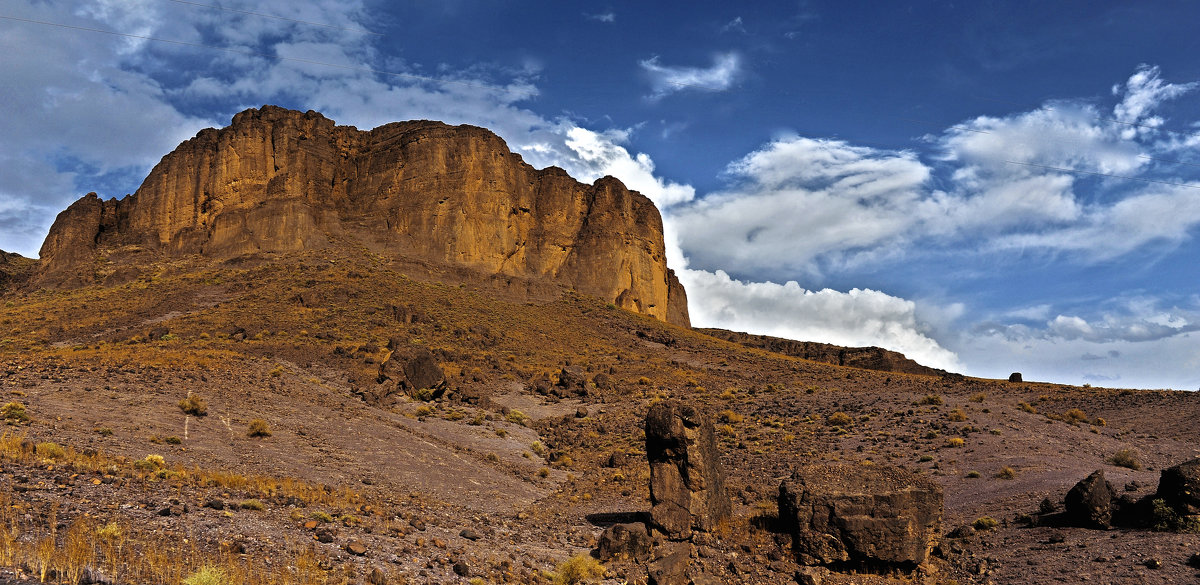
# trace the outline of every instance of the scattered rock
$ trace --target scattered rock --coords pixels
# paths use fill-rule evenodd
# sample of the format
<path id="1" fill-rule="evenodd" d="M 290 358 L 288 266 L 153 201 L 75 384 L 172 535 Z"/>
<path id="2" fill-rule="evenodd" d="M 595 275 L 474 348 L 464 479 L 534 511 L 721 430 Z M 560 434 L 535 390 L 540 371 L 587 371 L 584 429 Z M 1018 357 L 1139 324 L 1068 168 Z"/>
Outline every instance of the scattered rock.
<path id="1" fill-rule="evenodd" d="M 665 554 L 660 558 L 650 563 L 647 568 L 650 585 L 689 585 L 690 580 L 687 574 L 690 563 L 690 546 L 685 543 L 675 543 L 669 547 L 665 547 Z"/>
<path id="2" fill-rule="evenodd" d="M 468 528 L 461 531 L 459 535 L 463 538 L 472 541 L 478 541 L 481 537 L 478 533 L 473 530 Z"/>
<path id="3" fill-rule="evenodd" d="M 730 518 L 731 504 L 725 490 L 725 477 L 717 451 L 712 420 L 691 406 L 672 401 L 665 401 L 652 406 L 647 416 L 645 426 L 647 456 L 650 466 L 651 523 L 653 527 L 661 531 L 672 540 L 688 539 L 694 530 L 709 531 Z"/>
<path id="4" fill-rule="evenodd" d="M 1065 498 L 1066 520 L 1073 525 L 1090 528 L 1105 529 L 1111 527 L 1113 514 L 1113 502 L 1115 491 L 1110 483 L 1105 479 L 1103 470 L 1098 470 L 1076 484 L 1068 493 Z"/>
<path id="5" fill-rule="evenodd" d="M 378 567 L 373 567 L 366 577 L 366 582 L 370 585 L 387 585 L 388 580 L 386 574 Z"/>
<path id="6" fill-rule="evenodd" d="M 974 527 L 970 525 L 963 525 L 956 528 L 947 534 L 947 537 L 960 539 L 969 537 L 974 535 L 976 531 Z"/>
<path id="7" fill-rule="evenodd" d="M 1161 569 L 1163 565 L 1162 561 L 1157 558 L 1151 558 L 1144 561 L 1143 565 L 1150 569 Z"/>
<path id="8" fill-rule="evenodd" d="M 636 562 L 641 562 L 649 557 L 652 549 L 652 542 L 645 525 L 640 523 L 615 524 L 605 529 L 599 539 L 597 554 L 600 561 L 607 561 L 614 558 L 632 560 Z"/>
<path id="9" fill-rule="evenodd" d="M 611 453 L 605 463 L 605 467 L 614 468 L 623 467 L 627 461 L 627 455 L 622 451 L 616 451 Z"/>
<path id="10" fill-rule="evenodd" d="M 799 562 L 806 565 L 829 564 L 841 562 L 894 564 L 915 566 L 925 562 L 939 535 L 943 504 L 942 488 L 933 481 L 895 467 L 834 464 L 803 466 L 781 484 L 779 494 L 779 513 L 782 524 L 792 533 L 794 551 Z"/>
<path id="11" fill-rule="evenodd" d="M 468 577 L 470 574 L 470 568 L 468 564 L 464 561 L 457 561 L 453 566 L 453 570 L 455 574 L 464 577 Z"/>
<path id="12" fill-rule="evenodd" d="M 344 549 L 349 553 L 356 556 L 363 556 L 367 551 L 367 545 L 356 539 L 350 541 L 345 545 Z"/>

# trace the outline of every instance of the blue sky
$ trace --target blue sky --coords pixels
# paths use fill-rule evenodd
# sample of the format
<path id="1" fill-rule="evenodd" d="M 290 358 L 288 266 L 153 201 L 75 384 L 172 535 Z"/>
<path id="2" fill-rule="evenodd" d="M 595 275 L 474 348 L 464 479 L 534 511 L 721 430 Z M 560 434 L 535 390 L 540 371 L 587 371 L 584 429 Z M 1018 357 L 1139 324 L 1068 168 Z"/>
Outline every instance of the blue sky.
<path id="1" fill-rule="evenodd" d="M 1190 2 L 758 2 L 744 7 L 727 2 L 282 1 L 135 0 L 49 1 L 12 0 L 0 8 L 0 105 L 0 248 L 34 256 L 56 212 L 89 190 L 110 198 L 132 192 L 157 159 L 203 127 L 226 125 L 235 112 L 268 103 L 322 112 L 340 123 L 368 128 L 394 120 L 426 118 L 491 127 L 534 166 L 559 165 L 586 182 L 610 173 L 652 198 L 664 213 L 671 259 L 688 289 L 694 324 L 851 345 L 882 345 L 931 365 L 990 378 L 1021 370 L 1028 379 L 1123 387 L 1200 388 L 1200 277 L 1197 270 L 1200 192 L 1200 6 Z"/>

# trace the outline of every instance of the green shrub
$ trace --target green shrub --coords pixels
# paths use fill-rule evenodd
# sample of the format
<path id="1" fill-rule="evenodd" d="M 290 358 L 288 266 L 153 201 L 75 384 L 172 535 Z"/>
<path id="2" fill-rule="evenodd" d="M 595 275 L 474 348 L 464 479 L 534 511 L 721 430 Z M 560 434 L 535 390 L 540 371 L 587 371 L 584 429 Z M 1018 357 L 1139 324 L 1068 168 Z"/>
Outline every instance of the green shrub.
<path id="1" fill-rule="evenodd" d="M 165 443 L 173 445 L 178 445 L 182 444 L 182 440 L 177 436 L 169 436 L 163 439 Z"/>
<path id="2" fill-rule="evenodd" d="M 199 569 L 187 577 L 182 581 L 183 585 L 225 585 L 229 580 L 228 576 L 222 569 L 209 566 L 204 566 Z"/>
<path id="3" fill-rule="evenodd" d="M 165 467 L 165 460 L 161 455 L 151 454 L 145 457 L 144 459 L 134 462 L 135 469 L 146 471 L 157 471 Z"/>
<path id="4" fill-rule="evenodd" d="M 734 424 L 738 424 L 744 420 L 744 416 L 728 409 L 721 412 L 718 416 L 718 420 L 723 423 Z"/>
<path id="5" fill-rule="evenodd" d="M 25 405 L 19 402 L 12 401 L 0 408 L 0 417 L 6 422 L 12 424 L 24 422 L 29 420 Z"/>
<path id="6" fill-rule="evenodd" d="M 848 425 L 852 422 L 852 418 L 844 412 L 839 411 L 833 413 L 828 416 L 826 422 L 832 426 L 844 426 Z"/>
<path id="7" fill-rule="evenodd" d="M 946 440 L 946 446 L 950 448 L 956 448 L 963 447 L 965 443 L 964 439 L 955 437 Z"/>
<path id="8" fill-rule="evenodd" d="M 947 414 L 948 420 L 955 422 L 962 422 L 968 420 L 966 415 L 961 409 L 957 408 Z"/>
<path id="9" fill-rule="evenodd" d="M 36 452 L 38 456 L 47 459 L 55 460 L 65 458 L 66 454 L 65 450 L 57 444 L 52 442 L 45 442 L 36 444 Z"/>
<path id="10" fill-rule="evenodd" d="M 1200 520 L 1192 516 L 1181 516 L 1161 498 L 1157 498 L 1152 501 L 1152 509 L 1151 526 L 1152 530 L 1162 532 L 1195 533 L 1200 533 Z"/>
<path id="11" fill-rule="evenodd" d="M 328 523 L 333 521 L 334 519 L 331 515 L 323 511 L 313 511 L 310 517 L 314 520 L 324 523 Z"/>
<path id="12" fill-rule="evenodd" d="M 1123 467 L 1134 470 L 1140 470 L 1142 467 L 1137 452 L 1129 447 L 1118 451 L 1108 458 L 1108 463 L 1115 466 Z"/>
<path id="13" fill-rule="evenodd" d="M 263 419 L 257 418 L 250 421 L 246 433 L 248 437 L 270 437 L 272 434 L 269 424 Z"/>
<path id="14" fill-rule="evenodd" d="M 976 530 L 990 530 L 996 528 L 999 524 L 999 522 L 990 516 L 985 516 L 979 518 L 974 521 L 973 526 Z"/>
<path id="15" fill-rule="evenodd" d="M 207 405 L 203 398 L 196 394 L 192 393 L 186 398 L 182 400 L 178 403 L 179 408 L 186 414 L 201 417 L 207 415 Z"/>
<path id="16" fill-rule="evenodd" d="M 255 499 L 243 500 L 245 501 L 240 502 L 239 507 L 243 509 L 249 510 L 262 511 L 266 509 L 265 505 L 262 501 Z"/>
<path id="17" fill-rule="evenodd" d="M 597 560 L 589 555 L 584 554 L 572 557 L 558 566 L 554 581 L 555 585 L 575 585 L 590 582 L 604 577 L 606 573 L 605 567 Z"/>
<path id="18" fill-rule="evenodd" d="M 1016 470 L 1009 466 L 1003 466 L 997 473 L 996 477 L 1002 479 L 1009 480 L 1014 479 L 1017 475 Z"/>
<path id="19" fill-rule="evenodd" d="M 506 418 L 510 423 L 527 426 L 529 422 L 529 417 L 519 410 L 509 410 L 509 412 L 506 416 Z"/>

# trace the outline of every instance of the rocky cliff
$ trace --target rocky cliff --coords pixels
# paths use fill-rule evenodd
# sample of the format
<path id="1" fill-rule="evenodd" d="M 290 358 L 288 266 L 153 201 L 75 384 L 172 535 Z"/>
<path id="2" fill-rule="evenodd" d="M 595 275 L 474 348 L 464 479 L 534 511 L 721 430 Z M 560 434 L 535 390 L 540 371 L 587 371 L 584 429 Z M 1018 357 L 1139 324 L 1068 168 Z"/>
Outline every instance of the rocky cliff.
<path id="1" fill-rule="evenodd" d="M 0 250 L 0 294 L 6 292 L 9 288 L 22 282 L 30 275 L 37 261 L 26 258 L 18 254 L 6 252 Z"/>
<path id="2" fill-rule="evenodd" d="M 546 279 L 610 301 L 624 308 L 687 327 L 686 296 L 666 264 L 661 217 L 651 201 L 610 176 L 584 185 L 556 167 L 536 170 L 511 151 L 499 137 L 483 128 L 419 121 L 392 123 L 367 131 L 339 125 L 319 114 L 267 106 L 238 113 L 228 128 L 203 130 L 160 161 L 134 195 L 106 202 L 89 193 L 58 216 L 41 250 L 42 265 L 37 279 L 43 284 L 83 284 L 91 281 L 97 252 L 106 249 L 137 249 L 168 257 L 196 254 L 225 259 L 249 253 L 292 252 L 352 242 L 377 252 L 474 269 L 483 274 Z"/>

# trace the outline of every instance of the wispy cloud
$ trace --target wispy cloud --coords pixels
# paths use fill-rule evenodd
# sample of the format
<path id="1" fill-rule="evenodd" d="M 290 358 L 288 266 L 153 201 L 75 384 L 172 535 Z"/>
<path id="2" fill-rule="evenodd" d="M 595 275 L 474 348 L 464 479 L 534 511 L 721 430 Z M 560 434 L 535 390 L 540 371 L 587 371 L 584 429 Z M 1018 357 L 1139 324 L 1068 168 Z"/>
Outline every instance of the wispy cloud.
<path id="1" fill-rule="evenodd" d="M 714 56 L 713 64 L 707 68 L 663 65 L 657 56 L 638 62 L 650 80 L 652 92 L 648 97 L 654 101 L 673 93 L 684 91 L 719 92 L 730 88 L 741 72 L 741 59 L 738 54 L 730 52 Z"/>
<path id="2" fill-rule="evenodd" d="M 741 16 L 738 16 L 721 27 L 720 31 L 723 33 L 730 32 L 735 32 L 743 34 L 746 34 L 746 30 Z"/>
<path id="3" fill-rule="evenodd" d="M 616 19 L 616 13 L 610 10 L 605 12 L 593 14 L 585 13 L 585 16 L 590 19 L 605 23 L 614 23 Z"/>

